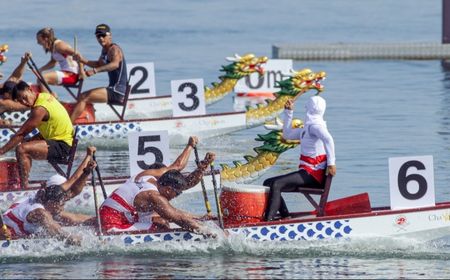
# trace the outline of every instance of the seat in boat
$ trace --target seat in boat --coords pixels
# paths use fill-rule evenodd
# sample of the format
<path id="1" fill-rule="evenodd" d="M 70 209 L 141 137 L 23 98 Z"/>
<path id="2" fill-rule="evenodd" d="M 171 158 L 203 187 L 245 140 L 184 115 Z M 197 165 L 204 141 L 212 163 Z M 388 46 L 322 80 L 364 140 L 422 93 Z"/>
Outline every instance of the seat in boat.
<path id="1" fill-rule="evenodd" d="M 326 177 L 323 189 L 314 188 L 300 187 L 296 190 L 299 192 L 303 194 L 313 206 L 316 209 L 318 218 L 319 217 L 324 216 L 325 212 L 325 207 L 327 202 L 331 184 L 333 176 L 328 174 Z M 320 195 L 320 200 L 318 204 L 311 196 L 312 195 Z"/>
<path id="2" fill-rule="evenodd" d="M 74 157 L 76 153 L 78 141 L 77 135 L 78 129 L 76 125 L 71 149 L 70 150 L 69 154 L 66 158 L 55 160 L 54 159 L 50 160 L 49 161 L 49 162 L 57 172 L 59 174 L 67 178 L 69 178 L 71 174 L 72 164 L 73 166 Z M 65 171 L 58 165 L 67 165 L 67 167 L 66 171 Z"/>

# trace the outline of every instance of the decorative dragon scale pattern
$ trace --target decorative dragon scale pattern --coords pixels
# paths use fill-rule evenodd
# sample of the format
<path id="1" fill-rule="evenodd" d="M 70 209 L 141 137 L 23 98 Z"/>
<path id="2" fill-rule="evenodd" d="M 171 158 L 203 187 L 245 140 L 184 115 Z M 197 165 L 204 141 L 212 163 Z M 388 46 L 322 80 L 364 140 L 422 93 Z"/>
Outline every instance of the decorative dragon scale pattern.
<path id="1" fill-rule="evenodd" d="M 273 225 L 227 229 L 230 234 L 243 236 L 247 239 L 258 241 L 299 241 L 304 240 L 308 241 L 349 237 L 353 229 L 352 228 L 349 220 L 336 220 L 332 221 L 326 221 L 302 223 L 297 223 L 278 225 Z M 107 242 L 111 242 L 119 238 L 124 245 L 136 245 L 145 243 L 156 242 L 174 241 L 178 242 L 183 241 L 200 241 L 207 240 L 207 237 L 187 232 L 170 232 L 166 233 L 138 234 L 128 234 L 113 236 L 103 236 L 102 239 Z M 6 248 L 16 241 L 0 241 L 0 248 Z"/>
<path id="2" fill-rule="evenodd" d="M 275 121 L 275 125 L 268 125 L 264 126 L 272 131 L 264 135 L 257 134 L 256 141 L 263 141 L 263 145 L 255 148 L 256 156 L 247 155 L 243 157 L 247 162 L 243 164 L 242 162 L 238 161 L 233 162 L 235 166 L 231 167 L 225 164 L 221 164 L 222 171 L 221 172 L 221 183 L 225 182 L 248 183 L 258 178 L 272 166 L 273 166 L 280 155 L 287 150 L 294 148 L 301 143 L 298 141 L 288 141 L 282 138 L 282 124 L 278 117 Z M 294 119 L 292 123 L 294 128 L 303 127 L 303 122 L 298 119 Z"/>

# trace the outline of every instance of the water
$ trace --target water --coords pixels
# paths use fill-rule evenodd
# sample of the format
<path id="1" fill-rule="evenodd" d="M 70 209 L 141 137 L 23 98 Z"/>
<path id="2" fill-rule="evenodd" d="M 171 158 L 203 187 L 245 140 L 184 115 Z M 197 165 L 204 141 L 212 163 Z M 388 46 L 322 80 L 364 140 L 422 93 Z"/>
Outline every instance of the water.
<path id="1" fill-rule="evenodd" d="M 63 6 L 50 1 L 4 1 L 0 38 L 10 46 L 9 61 L 0 67 L 3 73 L 9 74 L 25 50 L 32 51 L 36 64 L 43 65 L 49 59 L 35 42 L 35 32 L 45 26 L 53 26 L 58 37 L 69 42 L 77 35 L 79 51 L 87 58 L 94 59 L 99 56 L 100 49 L 93 35 L 94 26 L 103 22 L 110 24 L 114 40 L 121 45 L 129 63 L 154 61 L 156 69 L 156 90 L 161 95 L 170 92 L 170 79 L 204 78 L 206 84 L 217 81 L 225 57 L 249 52 L 270 57 L 272 44 L 311 42 L 439 42 L 441 38 L 441 1 L 402 0 L 398 1 L 378 0 L 363 3 L 355 0 L 342 1 L 191 1 L 136 1 L 128 3 L 121 1 L 66 1 Z M 4 278 L 269 278 L 448 278 L 449 240 L 427 244 L 415 244 L 402 240 L 365 240 L 301 243 L 261 244 L 239 240 L 224 240 L 201 244 L 169 244 L 140 248 L 103 248 L 87 233 L 82 248 L 66 248 L 56 245 L 50 249 L 34 248 L 26 252 L 12 250 L 0 257 L 0 272 Z M 317 71 L 327 71 L 324 96 L 328 103 L 325 117 L 336 144 L 338 173 L 333 182 L 331 199 L 368 191 L 373 206 L 389 205 L 388 157 L 399 156 L 433 155 L 436 201 L 448 201 L 450 117 L 447 109 L 450 104 L 450 73 L 443 69 L 439 61 L 310 61 L 293 63 L 296 70 L 307 67 Z M 217 162 L 231 164 L 233 160 L 242 160 L 245 154 L 254 155 L 252 148 L 260 144 L 253 140 L 257 134 L 265 133 L 264 128 L 258 127 L 203 141 L 199 148 L 201 154 L 210 150 L 217 153 Z M 106 143 L 97 152 L 103 176 L 128 173 L 127 147 Z M 274 168 L 255 183 L 261 183 L 265 177 L 293 171 L 297 165 L 299 148 L 282 155 Z M 191 198 L 177 200 L 177 206 L 199 213 L 203 212 L 201 196 L 194 196 L 197 200 L 193 203 Z M 32 179 L 44 179 L 53 173 L 46 163 L 35 162 L 32 171 Z M 232 111 L 232 95 L 208 108 L 208 113 Z M 84 88 L 106 85 L 106 75 L 96 75 L 85 83 Z M 296 103 L 296 117 L 303 118 L 303 98 Z M 297 196 L 288 199 L 292 210 L 300 207 Z M 173 157 L 180 151 L 180 147 L 171 149 Z M 26 73 L 26 80 L 35 80 L 31 73 Z"/>

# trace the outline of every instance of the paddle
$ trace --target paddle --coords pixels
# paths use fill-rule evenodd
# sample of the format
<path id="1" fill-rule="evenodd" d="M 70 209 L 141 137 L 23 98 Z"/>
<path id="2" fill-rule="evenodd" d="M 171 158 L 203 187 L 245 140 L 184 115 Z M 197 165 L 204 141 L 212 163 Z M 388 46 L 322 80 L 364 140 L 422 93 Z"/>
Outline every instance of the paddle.
<path id="1" fill-rule="evenodd" d="M 208 214 L 212 213 L 211 212 L 211 208 L 207 195 L 207 193 L 203 177 L 202 176 L 201 183 L 202 191 L 205 205 L 207 213 Z M 194 146 L 195 161 L 197 166 L 199 165 L 199 158 L 198 151 L 196 146 Z"/>
<path id="2" fill-rule="evenodd" d="M 53 94 L 53 93 L 49 86 L 38 69 L 37 65 L 36 65 L 31 57 L 30 57 L 28 62 L 27 60 L 27 65 L 36 76 L 40 82 L 44 85 L 49 92 Z M 31 60 L 31 65 L 30 63 Z"/>
<path id="3" fill-rule="evenodd" d="M 220 202 L 218 194 L 217 184 L 215 176 L 214 163 L 212 162 L 210 166 L 211 166 L 211 173 L 214 191 L 216 204 L 218 217 L 219 222 L 219 226 L 223 229 L 224 229 L 224 224 L 223 219 Z"/>
<path id="4" fill-rule="evenodd" d="M 102 235 L 102 231 L 100 215 L 98 205 L 98 200 L 96 192 L 95 178 L 95 174 L 93 169 L 92 171 L 91 178 L 91 182 L 93 189 L 94 203 L 96 214 L 99 231 L 99 235 Z M 94 156 L 93 154 L 93 158 L 95 162 Z"/>
<path id="5" fill-rule="evenodd" d="M 107 199 L 107 195 L 102 178 L 100 172 L 98 165 L 98 163 L 95 168 L 95 170 L 97 174 L 100 185 L 101 186 L 103 195 L 105 200 Z M 93 160 L 97 163 L 95 155 L 95 152 L 93 155 Z"/>

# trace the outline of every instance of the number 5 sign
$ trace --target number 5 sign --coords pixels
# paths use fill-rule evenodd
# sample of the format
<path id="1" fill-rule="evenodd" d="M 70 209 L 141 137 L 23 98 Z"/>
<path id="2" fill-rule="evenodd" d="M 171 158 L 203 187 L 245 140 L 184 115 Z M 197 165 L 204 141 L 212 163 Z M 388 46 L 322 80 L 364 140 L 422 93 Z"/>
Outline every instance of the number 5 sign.
<path id="1" fill-rule="evenodd" d="M 151 164 L 158 162 L 167 165 L 170 163 L 169 156 L 169 138 L 168 131 L 144 131 L 140 132 L 133 132 L 128 134 L 130 175 L 133 176 L 144 170 L 147 170 Z"/>
<path id="2" fill-rule="evenodd" d="M 435 206 L 434 176 L 433 167 L 433 156 L 416 156 L 414 157 L 401 157 L 389 158 L 389 174 L 390 188 L 391 210 L 422 207 Z"/>

